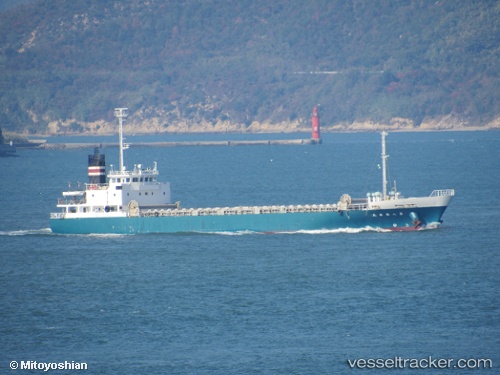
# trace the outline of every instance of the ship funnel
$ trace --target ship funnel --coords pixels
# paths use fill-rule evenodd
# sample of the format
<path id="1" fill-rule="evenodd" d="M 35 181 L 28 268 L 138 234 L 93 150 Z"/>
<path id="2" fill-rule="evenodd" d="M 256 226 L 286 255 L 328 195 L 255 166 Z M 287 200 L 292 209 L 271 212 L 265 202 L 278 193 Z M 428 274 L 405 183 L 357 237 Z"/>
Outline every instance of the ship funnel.
<path id="1" fill-rule="evenodd" d="M 105 155 L 100 153 L 100 148 L 96 147 L 94 150 L 94 154 L 88 156 L 88 175 L 90 184 L 102 184 L 106 183 L 106 172 Z"/>

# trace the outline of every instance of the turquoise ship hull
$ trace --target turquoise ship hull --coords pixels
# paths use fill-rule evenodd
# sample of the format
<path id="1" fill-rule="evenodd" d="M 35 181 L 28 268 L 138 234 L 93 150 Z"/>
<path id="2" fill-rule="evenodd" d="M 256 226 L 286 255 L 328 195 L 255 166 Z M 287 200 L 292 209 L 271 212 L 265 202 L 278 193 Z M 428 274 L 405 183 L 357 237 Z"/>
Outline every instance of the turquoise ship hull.
<path id="1" fill-rule="evenodd" d="M 208 233 L 229 232 L 245 232 L 270 233 L 327 230 L 350 228 L 361 228 L 386 229 L 399 231 L 420 229 L 430 225 L 439 225 L 446 206 L 435 207 L 386 209 L 372 209 L 325 212 L 305 212 L 258 214 L 229 215 L 185 216 L 168 217 L 164 216 L 114 217 L 98 218 L 51 218 L 50 223 L 52 232 L 62 234 L 109 234 L 185 233 L 192 232 Z M 414 221 L 415 213 L 419 218 L 419 224 Z"/>

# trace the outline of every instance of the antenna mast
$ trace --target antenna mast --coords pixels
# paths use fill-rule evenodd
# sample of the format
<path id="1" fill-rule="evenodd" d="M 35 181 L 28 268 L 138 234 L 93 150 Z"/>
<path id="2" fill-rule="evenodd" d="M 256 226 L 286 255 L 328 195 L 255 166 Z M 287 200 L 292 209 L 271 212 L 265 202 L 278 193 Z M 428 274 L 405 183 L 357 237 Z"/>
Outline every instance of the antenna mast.
<path id="1" fill-rule="evenodd" d="M 120 173 L 124 173 L 123 156 L 123 152 L 124 148 L 123 143 L 123 118 L 124 118 L 128 116 L 128 108 L 115 108 L 114 111 L 114 116 L 118 118 L 119 122 L 119 157 Z"/>
<path id="2" fill-rule="evenodd" d="M 383 200 L 385 200 L 387 195 L 387 171 L 386 160 L 389 156 L 390 155 L 386 155 L 386 143 L 385 138 L 388 134 L 388 133 L 384 131 L 381 133 L 382 139 L 382 156 L 381 154 L 382 162 L 382 182 L 383 196 Z"/>

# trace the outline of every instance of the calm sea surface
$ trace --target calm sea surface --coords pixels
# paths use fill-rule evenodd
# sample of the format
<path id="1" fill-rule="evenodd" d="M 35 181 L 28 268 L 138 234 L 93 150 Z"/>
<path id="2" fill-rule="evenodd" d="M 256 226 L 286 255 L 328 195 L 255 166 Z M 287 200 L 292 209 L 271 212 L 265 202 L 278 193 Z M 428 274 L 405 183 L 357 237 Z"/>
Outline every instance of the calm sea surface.
<path id="1" fill-rule="evenodd" d="M 497 374 L 500 363 L 500 132 L 448 132 L 444 133 L 391 133 L 387 139 L 391 179 L 405 195 L 429 195 L 433 189 L 455 188 L 457 194 L 445 214 L 441 229 L 407 233 L 352 231 L 270 235 L 250 234 L 99 236 L 52 235 L 49 229 L 49 213 L 56 212 L 55 203 L 69 183 L 86 182 L 87 155 L 94 150 L 63 151 L 18 150 L 19 158 L 0 158 L 0 374 L 43 373 L 9 369 L 10 361 L 65 362 L 86 362 L 88 371 L 58 371 L 54 373 L 125 374 L 249 374 L 420 373 Z M 322 146 L 272 146 L 132 148 L 125 152 L 125 164 L 141 163 L 148 166 L 157 160 L 162 179 L 171 181 L 173 198 L 186 207 L 291 204 L 336 203 L 343 192 L 359 197 L 381 190 L 380 161 L 380 134 L 325 134 Z M 460 369 L 440 370 L 350 369 L 347 360 L 396 358 L 492 359 L 493 369 Z M 154 141 L 284 138 L 308 138 L 309 134 L 245 136 L 240 135 L 128 137 L 127 142 Z M 105 149 L 108 164 L 118 165 L 118 149 Z M 58 137 L 50 142 L 69 141 Z"/>

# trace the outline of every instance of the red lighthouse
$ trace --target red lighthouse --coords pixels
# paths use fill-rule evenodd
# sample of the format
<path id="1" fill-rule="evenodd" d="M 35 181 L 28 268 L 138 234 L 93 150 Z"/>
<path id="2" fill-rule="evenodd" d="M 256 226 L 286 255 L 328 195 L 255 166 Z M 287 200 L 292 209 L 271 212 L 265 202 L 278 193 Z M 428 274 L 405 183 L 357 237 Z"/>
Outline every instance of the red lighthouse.
<path id="1" fill-rule="evenodd" d="M 318 106 L 315 106 L 313 110 L 312 119 L 312 139 L 313 143 L 321 143 L 320 132 L 320 122 L 318 112 Z"/>

